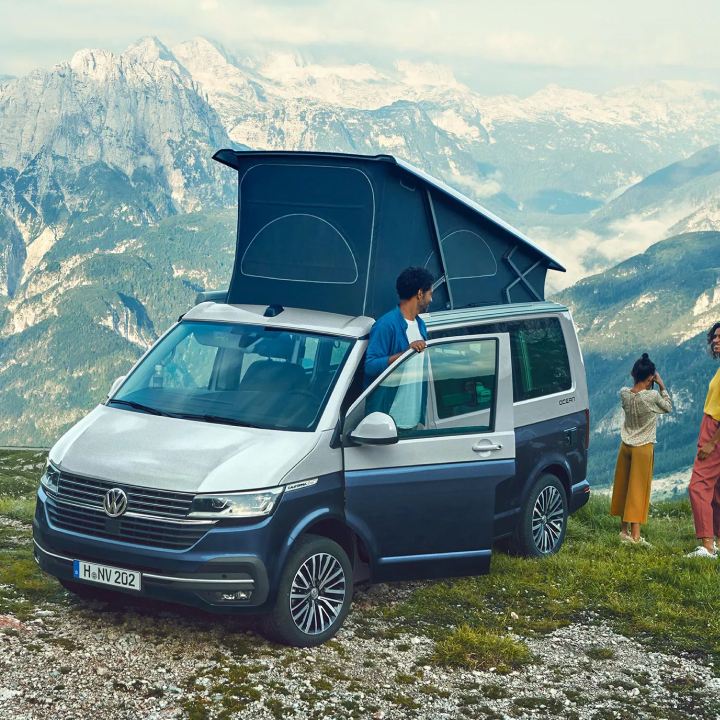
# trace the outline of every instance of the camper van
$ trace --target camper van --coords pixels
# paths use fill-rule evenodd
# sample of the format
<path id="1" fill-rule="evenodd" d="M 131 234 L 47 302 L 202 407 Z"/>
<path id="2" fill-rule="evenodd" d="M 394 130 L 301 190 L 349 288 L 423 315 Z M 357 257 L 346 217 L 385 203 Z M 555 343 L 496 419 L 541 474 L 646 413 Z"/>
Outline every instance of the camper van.
<path id="1" fill-rule="evenodd" d="M 33 529 L 36 562 L 71 591 L 83 596 L 132 594 L 219 611 L 258 614 L 269 637 L 298 647 L 323 643 L 339 630 L 349 610 L 355 583 L 482 574 L 489 571 L 494 543 L 504 538 L 514 551 L 535 557 L 556 553 L 563 544 L 569 515 L 587 502 L 588 397 L 582 356 L 569 309 L 544 299 L 545 274 L 563 267 L 513 228 L 450 188 L 394 157 L 319 153 L 224 152 L 214 157 L 238 172 L 239 201 L 236 261 L 228 290 L 204 294 L 111 388 L 107 397 L 53 446 L 39 487 Z M 423 353 L 409 350 L 364 388 L 364 356 L 374 319 L 395 305 L 394 278 L 406 265 L 423 264 L 437 277 L 430 311 L 424 316 L 430 338 Z M 398 422 L 392 399 L 403 385 L 422 392 L 422 420 L 412 427 Z"/>

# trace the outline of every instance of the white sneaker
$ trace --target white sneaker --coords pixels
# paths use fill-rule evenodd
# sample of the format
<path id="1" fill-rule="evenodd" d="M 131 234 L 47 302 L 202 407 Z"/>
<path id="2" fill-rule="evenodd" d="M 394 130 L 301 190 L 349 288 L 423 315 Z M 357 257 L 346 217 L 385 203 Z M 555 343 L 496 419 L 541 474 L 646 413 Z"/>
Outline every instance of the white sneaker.
<path id="1" fill-rule="evenodd" d="M 703 545 L 697 547 L 691 552 L 686 554 L 685 557 L 692 558 L 698 557 L 701 558 L 718 559 L 717 551 L 712 553 L 708 551 Z"/>

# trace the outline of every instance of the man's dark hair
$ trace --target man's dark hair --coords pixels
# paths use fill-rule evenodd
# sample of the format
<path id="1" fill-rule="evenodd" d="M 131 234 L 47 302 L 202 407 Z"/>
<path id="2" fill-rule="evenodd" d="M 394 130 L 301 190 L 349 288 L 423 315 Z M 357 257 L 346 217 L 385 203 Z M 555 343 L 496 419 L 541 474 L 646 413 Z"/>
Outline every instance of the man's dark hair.
<path id="1" fill-rule="evenodd" d="M 396 289 L 400 300 L 406 300 L 415 296 L 419 290 L 425 292 L 431 289 L 434 281 L 432 274 L 427 269 L 420 267 L 415 266 L 407 268 L 401 272 L 396 281 Z"/>
<path id="2" fill-rule="evenodd" d="M 642 382 L 655 374 L 656 370 L 656 366 L 650 359 L 647 353 L 643 353 L 640 359 L 635 362 L 632 369 L 631 374 L 636 383 Z"/>
<path id="3" fill-rule="evenodd" d="M 708 350 L 712 356 L 716 359 L 720 359 L 720 352 L 715 352 L 713 349 L 713 342 L 716 331 L 720 328 L 720 322 L 716 322 L 709 331 L 707 335 Z"/>

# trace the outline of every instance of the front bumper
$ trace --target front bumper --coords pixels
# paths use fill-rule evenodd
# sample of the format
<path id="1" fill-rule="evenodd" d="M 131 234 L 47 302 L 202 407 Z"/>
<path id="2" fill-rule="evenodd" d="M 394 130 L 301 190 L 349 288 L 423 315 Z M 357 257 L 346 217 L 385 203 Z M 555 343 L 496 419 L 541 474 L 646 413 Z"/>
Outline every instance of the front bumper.
<path id="1" fill-rule="evenodd" d="M 80 560 L 127 570 L 139 571 L 142 575 L 142 591 L 138 592 L 96 583 L 84 583 L 91 587 L 216 611 L 240 612 L 244 609 L 257 612 L 268 602 L 270 595 L 270 575 L 267 559 L 274 557 L 272 531 L 268 517 L 253 525 L 214 526 L 198 542 L 184 550 L 161 549 L 92 536 L 55 527 L 50 521 L 46 506 L 48 499 L 44 490 L 39 488 L 33 525 L 34 556 L 41 569 L 63 581 L 78 582 L 73 573 L 73 560 Z M 240 592 L 247 596 L 236 599 L 221 599 L 219 593 L 227 594 Z"/>
<path id="2" fill-rule="evenodd" d="M 226 573 L 203 577 L 185 577 L 142 572 L 142 591 L 138 592 L 96 583 L 84 583 L 89 586 L 139 596 L 215 609 L 226 609 L 261 604 L 267 595 L 267 584 L 256 580 L 256 577 L 263 577 L 263 572 L 256 572 L 255 577 L 247 573 L 233 573 L 231 577 Z M 78 582 L 73 573 L 73 560 L 85 558 L 69 557 L 51 552 L 43 547 L 34 539 L 33 544 L 34 557 L 41 569 L 59 579 Z M 247 600 L 238 600 L 222 602 L 217 601 L 217 594 L 237 594 L 239 590 L 247 594 Z M 134 569 L 124 562 L 121 569 Z"/>

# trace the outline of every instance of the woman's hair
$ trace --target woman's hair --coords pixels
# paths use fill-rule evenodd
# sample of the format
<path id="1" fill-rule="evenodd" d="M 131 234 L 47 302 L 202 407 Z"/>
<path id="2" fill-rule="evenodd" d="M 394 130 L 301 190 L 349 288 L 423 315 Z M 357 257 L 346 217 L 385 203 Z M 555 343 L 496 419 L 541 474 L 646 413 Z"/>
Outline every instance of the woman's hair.
<path id="1" fill-rule="evenodd" d="M 707 335 L 707 339 L 708 349 L 713 358 L 720 358 L 720 352 L 715 352 L 713 349 L 713 340 L 716 332 L 720 327 L 720 322 L 716 322 L 709 331 Z"/>
<path id="2" fill-rule="evenodd" d="M 631 374 L 636 383 L 641 382 L 656 374 L 656 366 L 650 359 L 647 353 L 643 353 L 641 357 L 634 363 Z"/>

